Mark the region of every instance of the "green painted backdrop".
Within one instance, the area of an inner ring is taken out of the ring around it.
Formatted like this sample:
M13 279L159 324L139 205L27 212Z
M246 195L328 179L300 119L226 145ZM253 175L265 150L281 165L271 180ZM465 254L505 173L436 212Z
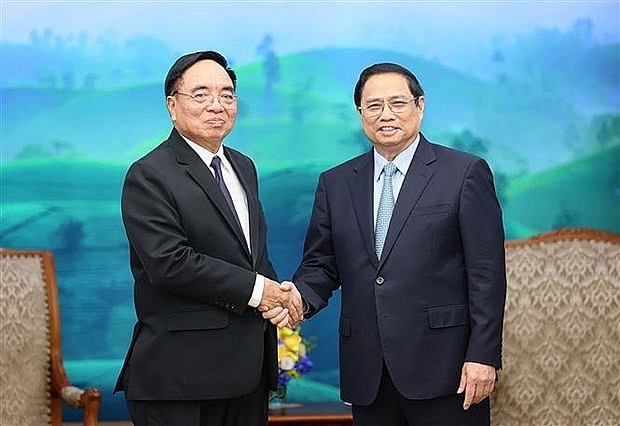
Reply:
M110 393L129 340L134 317L126 240L120 218L119 198L124 174L130 163L164 140L171 127L165 108L162 81L171 63L181 54L198 49L218 49L232 60L239 76L240 117L227 143L253 157L260 172L260 191L268 222L270 251L280 277L289 278L298 263L319 172L370 149L352 103L352 90L361 69L373 63L393 60L411 69L419 78L428 98L422 132L431 140L478 154L491 163L504 212L507 238L520 238L566 226L581 226L620 232L620 58L617 2L528 6L451 2L435 5L385 3L380 15L375 4L290 3L287 12L270 13L283 3L152 4L148 10L139 4L97 2L90 4L5 2L2 7L1 65L1 213L0 247L52 248L57 263L62 311L64 354L69 374L77 384L94 384L104 389L103 419L127 418L123 398ZM338 295L327 310L302 326L304 335L314 341L314 372L291 385L289 397L298 401L338 399L336 318L339 310ZM247 31L237 37L227 34L231 24L245 26Z

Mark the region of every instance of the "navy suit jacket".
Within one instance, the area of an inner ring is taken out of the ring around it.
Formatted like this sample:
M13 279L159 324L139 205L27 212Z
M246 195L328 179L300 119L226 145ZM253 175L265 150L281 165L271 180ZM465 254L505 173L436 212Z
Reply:
M374 159L371 151L321 174L316 192L313 210L305 242L303 259L293 279L305 300L317 311L325 306L334 290L342 288L339 326L341 398L354 404L368 405L376 398L384 361L397 388L406 398L425 399L456 394L463 362L470 361L501 367L501 339L506 285L502 213L495 193L492 174L486 162L474 156L430 143L422 136L398 196L380 262L374 251L373 194Z
M131 269L135 281L134 298L137 320L132 339L115 391L123 390L129 400L196 400L230 398L247 394L258 386L265 356L269 387L275 389L277 381L277 352L275 327L265 322L256 310L247 306L254 286L257 273L276 280L276 274L269 260L266 244L266 224L258 196L257 173L251 160L237 151L224 147L224 153L231 163L246 193L248 205L251 239L251 253L248 249L245 238L211 172L193 149L185 142L174 128L168 139L130 167L124 183L121 206L123 221L129 242Z

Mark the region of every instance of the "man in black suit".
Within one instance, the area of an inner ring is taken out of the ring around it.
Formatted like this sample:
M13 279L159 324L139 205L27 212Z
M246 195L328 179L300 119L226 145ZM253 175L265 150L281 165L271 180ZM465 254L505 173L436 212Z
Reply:
M134 297L137 320L130 347L114 391L124 391L133 422L137 426L266 425L268 389L275 390L277 382L277 348L275 327L263 319L255 308L259 305L283 307L298 320L302 305L295 306L290 293L280 290L266 247L266 225L258 194L257 173L252 160L237 151L221 144L233 128L237 114L236 75L222 55L211 50L181 56L171 67L165 81L166 104L174 126L168 139L131 166L125 179L121 204L123 221L129 242L131 269L135 280Z
M342 301L339 325L341 398L352 403L355 425L489 425L488 397L494 387L496 372L501 366L501 342L506 285L502 213L495 193L492 174L486 162L480 158L429 142L419 131L426 101L416 76L398 64L374 64L362 72L355 89L354 98L363 129L375 149L321 174L305 243L303 259L293 279L307 306L308 317L325 307L334 290L341 288ZM263 314L274 323L282 325L288 321L286 310L275 308Z

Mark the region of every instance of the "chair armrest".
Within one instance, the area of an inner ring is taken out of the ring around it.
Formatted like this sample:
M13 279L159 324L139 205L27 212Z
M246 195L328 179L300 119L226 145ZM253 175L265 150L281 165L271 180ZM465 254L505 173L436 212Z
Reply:
M84 426L98 426L98 415L100 407L101 401L101 394L99 390L95 388L89 388L85 389L81 397L80 404L84 411L84 415L83 420Z
M99 390L95 388L82 389L72 385L68 378L62 361L62 357L59 351L51 351L51 357L52 392L59 396L62 401L72 407L82 409L83 411L83 426L98 426L98 414L101 402L101 394Z
M64 402L75 408L80 408L84 410L84 415L83 420L84 426L96 426L98 423L98 416L101 400L101 394L99 390L94 388L83 389L73 386L63 386L61 390L61 397Z

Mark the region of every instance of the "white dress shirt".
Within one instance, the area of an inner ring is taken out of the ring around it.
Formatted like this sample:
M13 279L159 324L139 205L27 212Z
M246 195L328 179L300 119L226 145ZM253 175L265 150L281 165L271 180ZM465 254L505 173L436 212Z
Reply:
M394 193L394 199L396 203L406 174L410 166L419 143L420 137L419 133L412 144L396 156L392 162L397 167L397 171L392 175L392 185ZM384 177L383 168L388 161L383 157L374 148L374 189L373 198L374 202L373 207L375 228L377 220L379 203L381 195Z

